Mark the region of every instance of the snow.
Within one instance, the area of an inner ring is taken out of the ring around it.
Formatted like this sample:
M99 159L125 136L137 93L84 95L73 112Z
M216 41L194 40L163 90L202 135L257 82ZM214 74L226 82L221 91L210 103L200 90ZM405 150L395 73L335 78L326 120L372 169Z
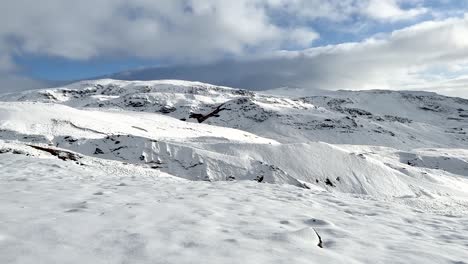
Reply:
M81 110L57 104L24 102L20 103L6 103L0 103L0 125L2 129L14 131L24 134L40 135L49 137L71 135L78 137L95 138L100 138L108 134L128 134L155 139L189 139L195 137L216 137L228 140L253 143L275 143L275 140L264 139L250 133L227 128L209 126L202 124L193 124L179 121L165 116L145 113Z
M0 96L0 263L340 263L465 263L468 256L468 136L468 100L418 92L368 91L356 92L342 91L295 97L282 88L280 96L216 86L200 83L173 80L132 82L107 79L81 82L62 87ZM209 116L200 124L193 114Z
M352 92L348 91L328 92L313 96L276 96L248 91L199 83L169 80L142 82L144 81L121 81L106 79L105 80L85 81L58 88L32 91L0 96L0 101L21 101L59 104L82 109L106 111L112 110L157 113L190 122L195 122L190 113L207 114L221 105L224 110L218 113L217 117L207 119L205 124L239 129L284 143L301 143L309 141L320 141L336 144L377 145L409 150L416 148L433 147L468 147L468 100L464 99L447 97L425 92L367 91ZM294 94L297 90L293 90L289 93Z
M110 174L96 166L80 166L62 161L6 154L0 160L2 170L0 200L2 201L0 239L0 263L219 263L464 263L468 245L466 205L457 212L434 213L429 210L406 205L398 198L384 200L369 196L363 197L321 190L308 190L286 185L259 184L254 182L194 182L164 175L136 175L119 170L120 165L114 164L114 173ZM323 248L319 248L314 228L323 240ZM452 211L457 207L450 203Z

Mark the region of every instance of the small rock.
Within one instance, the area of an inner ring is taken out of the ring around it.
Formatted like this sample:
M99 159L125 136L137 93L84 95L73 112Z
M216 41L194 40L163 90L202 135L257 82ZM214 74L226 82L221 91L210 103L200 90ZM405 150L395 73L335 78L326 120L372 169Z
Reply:
M334 183L333 185L333 183L328 177L325 182L325 184L332 187L336 187Z
M104 154L103 150L99 149L101 148L96 148L94 153L95 155L100 154Z

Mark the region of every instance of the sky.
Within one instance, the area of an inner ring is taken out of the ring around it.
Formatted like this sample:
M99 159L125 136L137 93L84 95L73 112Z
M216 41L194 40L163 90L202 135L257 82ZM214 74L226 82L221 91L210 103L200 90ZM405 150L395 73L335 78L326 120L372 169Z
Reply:
M172 78L202 81L250 89L269 89L288 86L309 89L351 89L356 90L371 89L424 90L468 98L468 0L321 0L111 0L4 0L0 12L0 92L9 92L50 86L58 81L69 81L104 76L128 79L162 79Z

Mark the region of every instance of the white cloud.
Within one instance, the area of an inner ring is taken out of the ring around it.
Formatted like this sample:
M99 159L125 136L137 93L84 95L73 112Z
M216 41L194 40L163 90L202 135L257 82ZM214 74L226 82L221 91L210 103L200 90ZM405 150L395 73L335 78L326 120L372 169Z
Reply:
M399 30L393 32L384 37L371 38L358 43L351 43L320 48L294 53L301 55L295 59L305 57L312 74L308 76L320 76L311 78L300 78L296 76L300 81L297 85L312 85L317 88L332 89L420 89L435 89L434 76L438 78L437 84L441 87L462 90L468 97L468 82L464 79L457 78L455 69L464 68L468 60L468 15L463 18L453 18L440 21L425 22ZM457 79L457 86L452 85ZM450 75L450 69L454 69Z
M428 12L428 9L420 7L413 8L407 9L402 9L399 4L397 0L369 0L367 6L363 9L365 14L372 18L379 20L384 20L393 21L411 19L419 16L423 14Z
M301 51L287 51L279 52L272 56L264 56L260 58L230 62L223 62L204 66L165 68L139 71L122 78L177 78L198 80L239 87L261 89L285 86L294 86L312 89L401 89L438 90L447 94L468 96L468 78L459 76L468 74L463 71L468 63L468 15L463 18L453 18L440 21L425 22L396 31L386 35L367 39L361 42L351 43L314 48Z
M36 1L19 0L3 3L0 12L0 38L10 38L16 40L12 43L19 52L57 56L72 59L87 59L99 56L111 56L116 54L149 58L198 59L203 58L207 60L220 57L227 54L240 55L253 48L260 47L267 49L276 49L286 45L308 46L317 36L314 30L309 28L282 28L274 24L271 18L266 13L266 5L269 1L253 0L226 1L212 0L163 0L159 1L147 0L107 0L93 1L89 0L75 1L52 0Z
M10 40L0 45L8 50L14 49L19 53L48 55L83 60L100 56L126 55L134 57L157 58L209 60L219 58L226 55L242 55L252 50L267 51L289 46L306 47L319 36L312 28L303 26L308 22L321 18L332 20L345 20L354 15L364 14L372 18L398 20L416 16L422 12L423 8L402 9L396 0L331 0L327 1L315 0L238 0L234 1L214 0L102 0L98 1L90 0L71 1L57 0L19 0L3 2L0 11L0 40ZM277 13L285 14L290 20L300 18L298 22L284 27L277 24Z

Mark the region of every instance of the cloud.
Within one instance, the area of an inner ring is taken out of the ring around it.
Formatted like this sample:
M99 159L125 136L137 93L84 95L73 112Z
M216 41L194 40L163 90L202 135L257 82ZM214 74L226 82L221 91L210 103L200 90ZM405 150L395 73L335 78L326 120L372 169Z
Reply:
M110 56L124 56L176 60L211 60L230 55L238 56L260 51L264 52L292 46L296 48L309 47L319 36L309 23L317 19L346 20L358 15L363 15L371 18L395 20L412 18L424 12L424 8L401 8L400 3L395 0L331 0L327 1L311 0L238 0L234 1L214 0L99 0L64 1L60 0L19 0L3 2L0 12L0 45L2 52L8 51L17 54L36 54L61 57L74 60L86 60L92 58ZM283 26L276 17L280 14L286 16L288 21L296 21Z
M332 21L341 21L350 19L353 16L361 16L383 22L406 20L415 18L428 12L430 9L423 7L422 1L418 0L342 0L331 0L327 1L315 0L278 0L270 2L272 6L279 7L287 13L301 18L310 20L322 18L326 18ZM405 8L401 7L404 5L408 6Z
M256 89L265 89L289 86L313 89L413 89L439 91L448 94L468 97L468 78L464 77L463 69L468 65L468 15L462 18L452 18L439 21L424 22L384 35L369 38L360 42L339 44L297 51L287 51L277 52L273 55L234 61L225 61L207 65L146 69L112 76L124 79L147 79L168 78L196 80L237 87Z
M7 93L21 91L49 87L53 87L55 83L45 82L47 81L36 80L31 78L13 74L0 73L0 93Z
M425 83L411 87L412 90L422 90L434 92L441 94L447 95L448 96L463 97L468 99L468 75L463 76L459 76L455 78L451 78L438 81L425 82Z
M256 0L223 1L215 0L164 0L160 1L146 0L106 0L94 1L88 0L76 1L46 0L39 2L32 0L20 0L3 3L0 13L0 39L10 39L7 44L5 40L2 46L14 46L17 53L47 55L79 60L85 60L96 57L122 55L150 58L187 59L207 60L220 57L227 54L240 55L247 51L260 47L267 50L275 49L290 45L306 47L319 36L313 29L296 26L285 28L276 25L268 15L266 9L270 1Z
M0 52L0 72L6 72L14 70L16 68L14 63L11 59L11 57L7 54L1 54Z
M452 18L421 23L390 33L369 38L359 42L309 48L320 36L314 27L316 21L330 23L330 28L336 21L353 28L354 22L382 24L413 20L421 16L434 13L423 0L241 0L234 1L214 0L99 0L64 1L60 0L18 0L3 2L0 11L0 76L9 76L1 79L9 87L14 80L35 86L31 78L22 77L21 67L11 58L33 55L58 57L70 60L86 60L104 58L141 58L179 66L138 71L126 76L193 79L242 87L262 89L289 85L325 89L358 89L383 88L400 89L422 87L434 81L433 69L454 67L466 64L467 18ZM454 72L448 72L449 76L439 76L438 82L443 86L445 80L457 78Z
M367 6L363 9L365 14L375 19L385 21L394 21L411 19L419 16L424 14L428 12L428 8L418 7L407 9L402 9L399 4L397 0L370 0Z

